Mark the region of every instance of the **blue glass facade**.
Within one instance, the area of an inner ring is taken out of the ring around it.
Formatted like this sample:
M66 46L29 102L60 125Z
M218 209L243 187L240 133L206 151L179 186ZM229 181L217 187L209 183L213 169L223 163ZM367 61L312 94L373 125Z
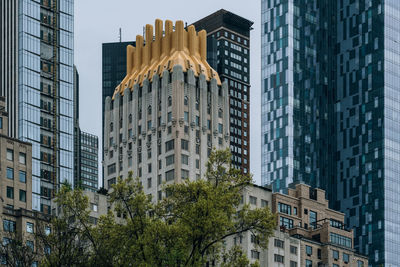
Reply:
M19 29L18 36L19 43L18 56L18 77L19 75L18 84L18 135L19 139L32 143L32 208L36 210L40 210L40 117L40 49L40 3L28 0L19 0L18 18Z
M377 1L363 0L318 1L314 0L262 0L262 80L263 84L262 119L263 148L262 153L262 184L272 184L275 191L284 191L291 182L303 182L326 190L331 207L345 213L348 227L353 228L355 233L354 247L361 253L369 255L370 266L398 266L400 251L400 203L398 199L400 163L400 141L398 132L400 128L400 2L396 0Z
M67 181L73 185L73 48L73 0L42 1L28 0L19 0L18 11L18 107L18 138L32 143L32 193L32 208L50 214L50 199L54 192L55 187L61 182Z

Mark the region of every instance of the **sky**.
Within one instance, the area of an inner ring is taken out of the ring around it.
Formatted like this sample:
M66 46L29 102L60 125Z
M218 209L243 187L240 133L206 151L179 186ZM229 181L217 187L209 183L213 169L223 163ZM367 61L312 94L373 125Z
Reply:
M261 80L260 76L261 70L260 60L261 56L260 30L261 26L261 0L203 0L199 1L187 0L158 0L148 1L126 0L75 0L74 49L74 60L80 76L80 126L82 130L99 136L99 142L102 142L101 138L102 118L101 114L102 110L102 56L102 43L119 41L119 28L122 28L122 41L134 41L137 34L143 35L143 27L147 24L154 24L155 19L170 20L174 21L181 20L190 24L220 9L224 9L243 17L254 22L250 38L250 81L251 85L250 94L250 170L256 183L261 184ZM98 156L101 158L101 151Z

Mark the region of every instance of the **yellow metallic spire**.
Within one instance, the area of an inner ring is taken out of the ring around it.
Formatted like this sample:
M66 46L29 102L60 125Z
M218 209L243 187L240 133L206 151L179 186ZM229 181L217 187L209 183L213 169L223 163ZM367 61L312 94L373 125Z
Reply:
M136 35L136 47L129 45L127 47L127 74L121 83L116 87L113 97L118 93L123 94L125 88L129 88L132 90L134 84L139 83L140 86L146 78L152 81L153 75L157 74L162 77L164 69L172 72L175 65L181 65L184 72L191 68L196 76L204 74L207 81L213 78L217 79L217 84L221 86L221 82L217 72L211 68L206 59L207 50L206 41L206 31L203 30L197 33L193 25L189 26L186 30L182 21L176 21L175 26L175 31L173 31L173 22L166 19L165 23L164 36L163 33L163 22L158 19L155 22L155 38L153 35L153 25L146 24L146 45L142 35Z

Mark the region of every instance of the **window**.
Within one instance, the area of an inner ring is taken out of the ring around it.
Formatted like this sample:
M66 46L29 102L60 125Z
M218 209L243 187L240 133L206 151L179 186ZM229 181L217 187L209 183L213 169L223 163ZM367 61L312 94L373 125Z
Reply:
M14 199L14 191L13 187L10 187L8 185L6 191L7 189L7 198Z
M22 202L26 202L26 192L25 190L21 190L20 188L19 193L19 200Z
M343 253L343 260L345 263L349 263L349 254L345 253Z
M322 253L321 249L318 248L317 251L317 255L318 259L321 259L322 255Z
M171 141L167 141L165 144L165 152L167 152L174 149L174 140L169 140Z
M259 240L258 240L257 236L252 234L251 237L251 243L259 244Z
M99 211L98 210L98 205L94 203L89 204L91 205L91 210L95 212Z
M112 164L111 164L107 167L108 173L108 175L114 174L116 171L116 164L114 163Z
M249 197L250 203L250 204L257 205L257 198L252 196Z
M310 260L306 260L305 265L305 267L312 267L312 261Z
M23 183L26 183L26 172L23 171L19 171L19 181Z
M181 178L184 179L188 179L189 177L189 171L187 170L181 169Z
M293 207L293 215L297 215L297 207Z
M3 220L3 230L6 232L15 232L16 222L10 220L4 219Z
M187 122L189 121L189 112L186 112L185 110L184 115L184 121Z
M19 154L19 163L25 165L26 165L26 154L21 152Z
M6 172L6 174L7 178L13 180L14 178L14 172L13 168L7 167Z
M116 178L115 177L108 180L108 188L111 188L113 184L117 183L116 182Z
M181 149L184 150L188 151L189 149L188 150L189 141L182 139L181 140Z
M45 226L45 234L48 235L51 233L51 228L49 226Z
M166 159L166 166L168 166L174 164L174 153L173 155L167 156Z
M30 222L27 222L26 225L26 232L30 233L34 233L34 224Z
M188 165L188 158L190 158L186 155L183 155L182 153L182 159L181 160L182 164Z
M274 260L275 262L284 263L284 256L278 254L274 254Z
M150 162L148 165L148 173L151 173L152 171L152 165Z
M172 112L168 112L167 115L167 122L171 122L172 120Z
M357 267L364 267L364 263L360 260L357 260Z
M2 127L3 121L2 119L4 118L0 117L0 129L4 128Z
M312 254L312 247L311 246L307 246L306 244L306 254L309 256L313 255Z
M332 255L333 259L338 260L339 258L339 251L335 250L332 250Z
M297 255L297 247L291 245L290 248L290 253Z
M27 247L29 247L33 252L34 250L34 242L29 240L27 240L26 243Z
M290 267L297 267L297 262L293 261L290 261Z
M290 229L293 228L293 220L282 216L280 216L280 226L284 226L286 229Z
M152 186L152 178L148 178L147 181L147 188L151 188Z
M260 255L260 252L259 252L255 250L251 250L251 258L254 259L259 259Z
M218 130L219 134L222 134L223 132L223 126L220 122L218 125Z
M188 98L186 95L184 98L184 105L187 106L188 104Z
M263 199L261 201L261 207L267 207L268 205L268 201Z
M172 98L170 95L168 98L168 106L171 106L172 104Z
M352 242L351 238L346 237L335 233L330 233L330 241L331 243L346 247L351 248L352 246Z
M169 170L171 171L168 171L165 173L166 181L169 181L174 180L174 170Z
M284 241L279 239L274 239L274 246L280 248L284 248Z
M6 154L7 160L13 161L13 150L11 149L7 149L7 153Z
M309 223L312 228L316 228L317 217L317 213L313 211L310 210L309 215Z
M283 203L281 203L279 201L278 206L278 211L282 213L285 213L291 215L291 206Z

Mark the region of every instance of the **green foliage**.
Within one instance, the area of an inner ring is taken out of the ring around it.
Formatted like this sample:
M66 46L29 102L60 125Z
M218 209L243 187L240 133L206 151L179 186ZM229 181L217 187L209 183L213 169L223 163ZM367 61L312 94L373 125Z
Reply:
M205 177L199 180L186 180L182 183L165 185L163 190L168 196L157 203L153 202L150 196L146 195L139 178L133 178L132 173L125 180L119 179L108 196L111 208L107 215L102 216L96 226L90 224L88 199L80 189L72 190L67 185L61 188L56 200L61 210L59 216L51 221L52 231L49 235L43 232L38 234L45 251L42 266L203 266L209 260L224 266L258 266L258 262L252 265L239 247L226 248L225 239L248 231L255 235L261 248L266 248L276 222L275 217L268 208L251 209L248 205L241 204L242 192L243 188L251 184L252 178L248 175L242 175L240 171L231 166L229 149L224 151L213 151L210 156Z

